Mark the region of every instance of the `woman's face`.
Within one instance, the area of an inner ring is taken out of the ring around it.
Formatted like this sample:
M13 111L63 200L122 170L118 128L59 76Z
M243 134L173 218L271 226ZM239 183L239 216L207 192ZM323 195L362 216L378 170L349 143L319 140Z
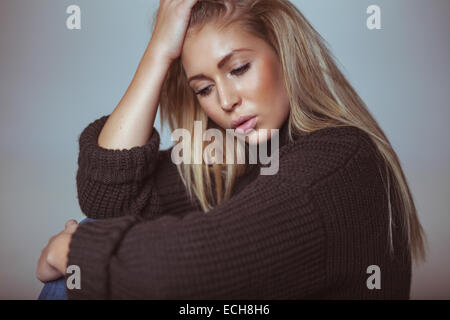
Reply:
M247 135L245 140L251 143L250 137L256 135L256 142L260 143L270 139L270 129L280 129L289 114L289 102L284 83L281 65L275 52L266 42L244 31L238 25L234 24L220 31L215 25L210 23L206 25L199 30L194 28L188 31L184 44L181 57L183 66L190 86L194 92L201 106L209 118L225 129L236 129L236 120L241 117L253 117L241 127ZM267 135L262 133L258 129L267 129ZM236 130L239 134L244 132Z

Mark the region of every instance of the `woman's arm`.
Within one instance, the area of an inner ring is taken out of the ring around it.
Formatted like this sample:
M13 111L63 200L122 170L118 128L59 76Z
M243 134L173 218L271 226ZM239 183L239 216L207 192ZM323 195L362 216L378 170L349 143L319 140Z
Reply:
M363 135L354 128L325 129L311 135L318 139L306 139L295 147L280 149L280 169L277 176L260 176L234 197L206 214L193 210L183 218L168 216L152 221L130 216L90 223L78 227L70 242L68 256L55 253L54 267L65 262L81 267L81 289L67 290L69 299L105 298L196 299L295 299L303 298L382 299L405 299L409 298L411 263L407 241L402 233L400 216L394 214L395 228L393 232L395 251L393 257L389 252L387 199L374 144L367 135ZM376 265L381 271L382 286L376 290L369 288L370 273L367 268Z
M353 179L367 178L371 181L379 181L377 170L365 170L373 167L374 159L367 149L359 147L359 140L353 135L349 139L338 135L339 131L328 131L331 138L314 140L307 139L287 152L288 147L280 150L280 164L278 174L273 176L259 176L234 197L207 213L192 211L182 219L167 215L152 221L147 221L131 216L81 225L73 236L70 246L68 262L80 266L82 289L68 291L69 298L143 298L158 299L275 298L307 296L316 293L325 287L327 239L321 212L317 211L316 203L348 205L354 202L369 204L360 212L337 207L327 214L351 214L354 221L346 220L336 226L338 233L367 232L367 226L363 219L382 205L371 201L373 194L354 189L347 183ZM309 190L312 185L324 185L331 176L336 176L340 182L327 187L342 194L341 198L325 197L323 193L312 195ZM367 251L363 244L340 244L345 246L357 245ZM361 226L361 230L351 230L356 226ZM339 258L328 263L340 262ZM365 279L360 285L365 287Z
M190 16L191 9L197 0L182 1L178 0L161 0L154 32L131 83L121 100L108 119L103 128L98 139L99 145L107 149L130 149L137 146L144 146L151 136L159 102L161 90L169 68L173 60L177 58L181 53L185 35Z
M108 218L126 215L140 215L145 208L152 207L153 211L158 210L158 196L154 174L156 169L166 157L162 157L162 153L168 151L160 151L160 137L158 131L154 128L150 139L144 146L121 150L113 150L102 148L97 142L99 134L109 116L104 116L88 125L79 137L79 144L78 167L76 178L78 200L81 210L87 217L97 219Z
M316 286L322 286L324 250L324 237L319 218L305 193L301 191L298 183L294 184L279 180L273 176L262 176L231 200L205 214L200 211L189 212L183 219L167 215L152 221L143 221L130 216L91 223L82 226L73 236L69 253L69 264L75 264L81 267L81 290L68 291L69 298L156 299L184 299L255 298L286 293L294 283L306 293L316 290ZM308 270L316 270L309 274Z
M149 43L133 79L125 94L106 122L98 138L98 145L106 149L113 149L117 150L128 149L138 146L144 146L147 142L152 133L158 107L161 89L171 62L157 52Z
M161 157L167 159L159 153L160 135L153 126L158 108L160 92L168 70L173 60L180 55L192 6L198 1L161 0L155 29L134 77L128 89L118 105L112 113L93 122L81 134L79 143L80 149L78 162L77 183L78 198L81 209L89 218L108 218L126 215L139 215L145 209L152 216L157 216L160 208L153 175Z

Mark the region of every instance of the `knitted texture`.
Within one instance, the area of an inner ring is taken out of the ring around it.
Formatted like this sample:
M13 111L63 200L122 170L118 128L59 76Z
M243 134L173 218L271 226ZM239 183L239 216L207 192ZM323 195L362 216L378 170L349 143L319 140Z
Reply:
M170 150L159 150L160 136L155 128L146 145L128 150L106 150L97 145L98 135L109 116L105 116L88 125L81 135L77 179L78 197L81 209L86 216L100 220L80 225L71 240L67 265L78 265L81 270L81 289L66 290L69 299L364 299L408 299L411 279L411 259L401 227L402 221L394 203L393 230L394 254L389 253L389 227L388 200L382 176L383 163L368 135L356 127L325 128L296 138L291 142L287 137L287 121L280 132L279 169L277 175L261 175L254 168L237 179L231 198L207 213L201 211L198 201L191 202L177 170L170 157ZM381 289L369 289L367 268L372 265L380 267Z

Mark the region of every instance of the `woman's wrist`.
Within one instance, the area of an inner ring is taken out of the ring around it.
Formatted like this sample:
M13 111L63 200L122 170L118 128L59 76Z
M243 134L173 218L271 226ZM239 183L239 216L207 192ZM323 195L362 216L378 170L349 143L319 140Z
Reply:
M168 69L172 63L173 62L173 58L171 58L170 54L165 52L165 49L158 44L151 41L150 41L144 55L150 62L153 65Z

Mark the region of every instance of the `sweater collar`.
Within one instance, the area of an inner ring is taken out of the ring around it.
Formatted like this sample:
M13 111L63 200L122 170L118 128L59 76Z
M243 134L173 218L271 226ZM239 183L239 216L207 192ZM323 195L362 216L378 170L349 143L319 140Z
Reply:
M285 120L282 126L279 131L279 144L280 148L290 142L289 137L289 118Z
M289 134L289 119L286 119L282 125L280 129L279 127L278 133L271 137L267 144L268 148L268 150L271 150L271 144L274 138L278 138L279 149L286 145L290 143Z

